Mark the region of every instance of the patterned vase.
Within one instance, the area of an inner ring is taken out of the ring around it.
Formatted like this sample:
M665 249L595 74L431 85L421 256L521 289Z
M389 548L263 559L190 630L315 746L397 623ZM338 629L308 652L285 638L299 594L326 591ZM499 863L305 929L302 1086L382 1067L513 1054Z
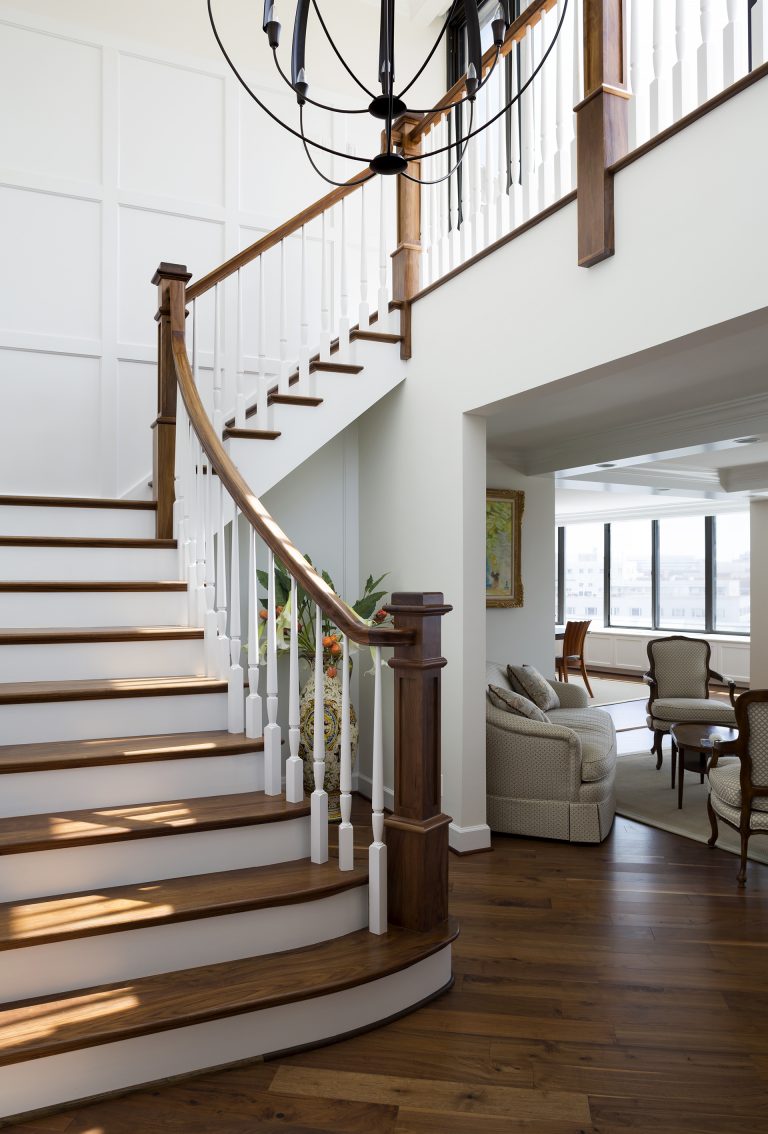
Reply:
M329 678L325 676L324 683L325 788L328 794L329 820L340 821L340 760L342 705L342 686L339 678ZM314 703L315 683L313 675L303 687L300 699L300 740L299 755L304 759L304 791L309 795L314 791L313 747L314 743ZM359 729L354 707L350 704L350 732L352 767L354 767L357 756Z

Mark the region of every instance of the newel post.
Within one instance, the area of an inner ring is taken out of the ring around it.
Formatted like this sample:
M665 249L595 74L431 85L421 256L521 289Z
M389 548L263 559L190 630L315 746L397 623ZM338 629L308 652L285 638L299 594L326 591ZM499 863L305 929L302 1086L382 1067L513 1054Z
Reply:
M174 536L173 523L177 386L172 349L172 324L184 326L185 285L192 278L185 266L162 262L150 281L158 287L158 309L155 317L158 327L158 372L157 395L158 415L152 425L153 435L153 498L157 502L156 521L156 538L169 540Z
M577 145L578 263L582 266L591 266L614 254L614 186L609 167L628 152L628 100L630 96L625 86L623 0L584 0L584 98L576 107Z
M415 631L414 642L396 647L388 665L394 670L395 721L394 734L394 811L385 821L388 856L388 922L415 930L429 930L448 917L448 825L451 818L441 813L441 670L447 662L441 655L441 617L453 608L444 604L443 593L395 593L386 609L393 614L395 628Z
M392 275L393 301L400 305L402 342L401 347L401 358L408 359L411 355L411 311L410 302L420 289L421 227L421 188L418 184L403 177L397 177L397 248L392 254ZM421 122L421 116L405 113L393 125L393 143L404 157L408 158L421 153L422 147L421 137L411 140L410 131ZM410 161L406 170L410 176L418 179L420 175L420 162Z

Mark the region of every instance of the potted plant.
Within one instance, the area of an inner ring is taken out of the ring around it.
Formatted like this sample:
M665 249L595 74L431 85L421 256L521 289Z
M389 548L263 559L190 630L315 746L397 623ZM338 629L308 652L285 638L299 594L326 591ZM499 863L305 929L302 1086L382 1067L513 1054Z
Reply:
M322 651L324 679L325 788L329 798L329 819L340 819L340 762L342 707L342 667L344 636L329 619L323 617L321 640L317 642L316 609L314 601L302 588L297 586L298 657L307 664L308 673L300 692L300 755L304 761L304 787L309 794L314 790L313 751L314 741L315 660L318 649ZM277 560L275 566L276 638L279 651L288 651L291 644L291 577ZM388 623L390 617L380 604L388 592L377 589L386 575L375 579L369 575L360 598L349 607L368 625ZM350 736L353 767L356 762L359 734L356 712L350 703ZM268 591L268 573L259 570L258 578L263 590ZM351 674L354 653L360 648L350 640L349 647ZM322 578L335 591L333 582L327 571L321 571ZM266 621L268 614L265 606L260 613L262 621ZM262 652L267 648L263 641Z

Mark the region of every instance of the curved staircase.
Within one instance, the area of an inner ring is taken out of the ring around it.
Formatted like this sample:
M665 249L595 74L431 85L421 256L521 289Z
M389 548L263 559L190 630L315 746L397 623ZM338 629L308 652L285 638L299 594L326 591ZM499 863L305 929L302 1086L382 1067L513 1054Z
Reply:
M341 871L334 851L326 862L310 862L310 803L264 793L264 739L227 732L228 681L206 675L203 630L186 624L187 582L179 580L176 541L154 538L155 508L151 502L2 497L0 506L0 950L0 1118L27 1114L91 1096L347 1035L408 1010L450 985L450 921L426 931L392 926L380 936L368 932L368 868L359 847L352 870Z

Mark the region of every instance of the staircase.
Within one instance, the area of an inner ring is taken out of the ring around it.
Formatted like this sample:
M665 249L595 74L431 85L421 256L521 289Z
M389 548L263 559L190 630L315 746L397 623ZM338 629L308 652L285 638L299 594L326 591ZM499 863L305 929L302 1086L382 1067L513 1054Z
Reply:
M376 936L368 931L368 868L359 847L352 869L341 871L334 852L325 862L310 862L310 803L264 792L264 740L227 731L229 682L206 675L203 630L187 624L187 583L179 578L176 541L154 538L156 505L149 502L2 496L0 503L0 986L0 1118L28 1114L91 1096L343 1036L406 1011L450 985L450 921L426 932L398 927Z

